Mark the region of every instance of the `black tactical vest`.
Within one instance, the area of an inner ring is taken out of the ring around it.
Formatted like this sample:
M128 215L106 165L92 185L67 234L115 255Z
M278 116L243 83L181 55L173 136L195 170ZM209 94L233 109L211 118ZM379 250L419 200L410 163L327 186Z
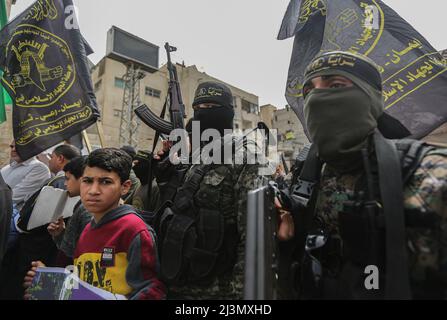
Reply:
M172 204L165 206L155 225L159 238L161 262L161 272L163 280L172 285L201 284L205 285L215 279L215 277L230 271L236 259L237 245L239 237L233 191L234 181L233 167L228 165L196 165L191 168L182 184L177 190Z

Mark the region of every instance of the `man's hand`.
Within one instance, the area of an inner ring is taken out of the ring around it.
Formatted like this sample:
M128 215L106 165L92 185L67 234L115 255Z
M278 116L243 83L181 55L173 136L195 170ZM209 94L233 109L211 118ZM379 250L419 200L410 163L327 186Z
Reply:
M154 159L159 160L160 160L165 157L165 154L167 154L172 146L173 144L172 142L167 140L163 140L162 143L162 149L158 151L157 152L154 156Z
M294 222L292 216L290 212L283 209L279 200L275 196L274 202L278 212L279 216L279 224L278 229L277 236L280 241L285 241L289 240L293 238L295 234Z
M31 268L27 273L24 279L23 286L25 288L25 292L24 299L29 301L30 295L28 291L28 290L31 285L36 274L36 271L38 267L45 267L45 263L44 265L41 261L33 261L31 264L32 267Z
M273 176L274 179L276 179L280 177L285 177L286 175L284 168L285 167L281 164L278 164L276 167L275 172Z
M61 217L55 222L50 223L47 229L50 235L54 238L60 235L65 229L65 223L63 219L63 217Z

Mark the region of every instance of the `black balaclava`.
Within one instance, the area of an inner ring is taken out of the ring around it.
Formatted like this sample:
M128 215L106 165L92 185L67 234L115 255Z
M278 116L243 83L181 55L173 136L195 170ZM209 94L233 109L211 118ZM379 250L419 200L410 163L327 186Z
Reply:
M233 128L234 109L233 104L233 97L230 89L223 84L215 82L203 82L197 87L193 103L193 107L200 104L207 103L212 103L217 104L220 106L204 109L198 109L194 110L194 119L192 120L200 121L200 127L201 133L207 129L215 129L219 131L222 137L224 134L224 130Z
M338 171L343 173L355 170L361 166L361 149L367 148L369 136L377 129L377 121L383 113L382 84L380 73L373 61L366 57L345 52L329 52L316 57L307 68L305 74L304 84L316 77L338 75L349 79L354 83L352 87L313 89L305 96L304 105L304 114L311 139L317 145L320 158Z

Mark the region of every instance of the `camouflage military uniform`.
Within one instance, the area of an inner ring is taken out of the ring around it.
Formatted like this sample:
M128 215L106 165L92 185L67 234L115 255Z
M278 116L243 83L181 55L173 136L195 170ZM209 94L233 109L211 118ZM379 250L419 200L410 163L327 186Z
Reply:
M137 209L142 210L153 212L159 208L160 204L160 194L159 189L157 183L153 180L151 192L150 199L148 199L148 184L140 185L136 190L133 196L132 201L132 206Z
M258 165L211 165L214 167L205 174L198 190L194 197L194 201L197 207L204 207L221 211L225 217L225 224L237 222L239 237L237 248L236 262L232 271L215 278L212 283L203 286L190 284L180 287L170 286L168 293L168 299L243 299L244 271L244 258L246 230L246 208L247 192L260 186L262 179L258 175ZM186 175L185 180L192 173L193 165Z
M131 180L131 187L128 192L128 193L122 196L122 198L126 204L131 204L132 202L133 197L135 194L137 190L141 185L140 181L135 174L133 170L130 171L129 180Z
M414 297L418 298L418 290L423 291L423 283L427 281L427 271L434 270L447 276L447 149L437 149L429 152L423 159L418 168L404 187L404 207L407 219L411 218L410 215L415 213L422 214L427 220L435 221L435 228L428 228L423 226L413 227L407 227L408 249L409 264L412 289ZM354 189L360 175L337 174L332 168L326 167L321 178L320 189L317 200L316 209L316 223L324 228L332 237L341 238L339 228L338 213L342 211L344 202L354 197ZM445 288L441 295L447 297Z

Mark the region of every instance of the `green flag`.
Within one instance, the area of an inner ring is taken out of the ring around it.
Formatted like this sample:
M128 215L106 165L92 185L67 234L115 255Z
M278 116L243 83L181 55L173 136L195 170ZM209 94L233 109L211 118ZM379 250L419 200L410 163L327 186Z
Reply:
M0 83L0 123L5 122L6 120L6 116L5 105L7 104L11 104L11 99L10 97L4 89ZM6 5L5 0L0 0L0 29L4 27L7 23ZM0 80L3 74L3 73L0 69Z

